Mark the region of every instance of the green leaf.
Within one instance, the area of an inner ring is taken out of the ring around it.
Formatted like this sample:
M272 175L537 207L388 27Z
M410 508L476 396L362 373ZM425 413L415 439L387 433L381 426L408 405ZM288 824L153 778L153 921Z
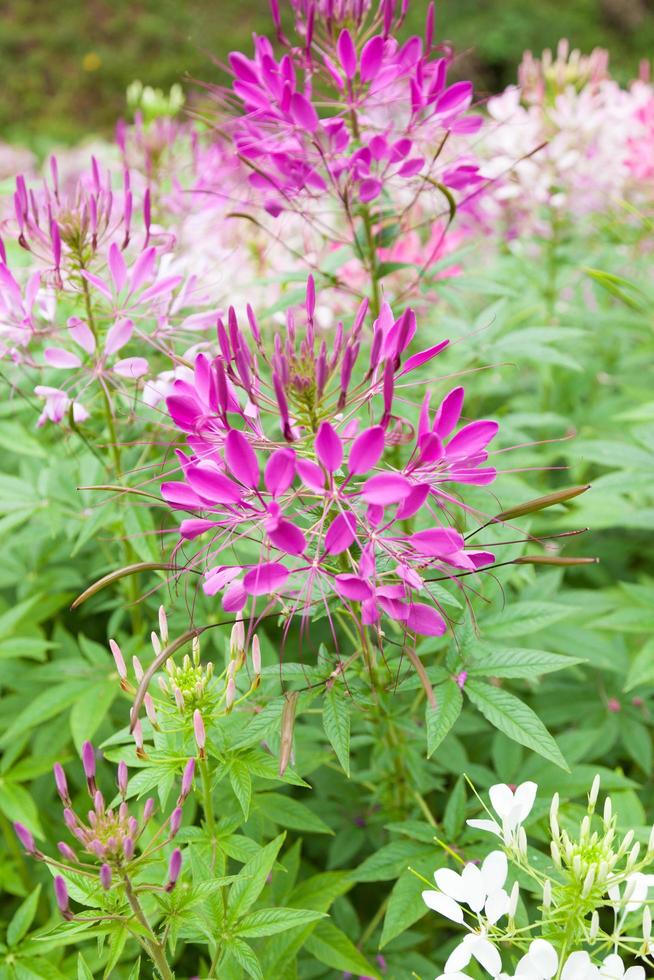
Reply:
M323 725L325 733L330 742L344 771L349 779L350 773L350 762L349 758L350 744L350 716L349 705L343 695L340 685L334 684L326 693L323 704Z
M432 708L428 702L426 707L427 757L430 757L452 728L460 714L463 704L463 697L460 689L454 681L449 681L437 687L434 692L436 697L436 707Z
M640 685L651 685L654 681L654 639L647 642L636 656L629 669L623 690L627 692Z
M500 647L481 641L475 646L473 658L466 668L469 676L492 676L504 678L523 678L532 679L540 675L560 670L584 662L583 658L568 656L535 649Z
M105 966L104 980L109 980L122 955L126 942L130 935L129 930L123 926L118 926L112 931L109 946L109 957Z
M228 907L229 922L233 922L246 913L258 898L265 885L266 880L274 865L277 856L285 838L285 834L281 834L263 848L252 858L246 862L229 892Z
M274 908L254 911L245 916L239 921L236 931L238 936L248 938L256 938L272 935L294 927L307 924L324 918L324 913L306 909L284 908Z
M76 748L79 752L84 741L92 738L108 712L118 693L119 687L108 678L99 683L88 687L83 695L74 703L70 715L70 726L72 738Z
M570 608L552 602L532 601L518 602L499 612L487 617L483 621L483 630L496 636L519 637L537 632L565 617L571 613Z
M565 770L570 770L554 739L532 709L514 695L500 688L470 678L464 687L468 697L489 722L510 738L531 749Z
M466 807L466 796L465 781L462 775L457 781L453 790L450 794L446 805L443 817L443 826L445 830L447 840L457 840L464 826Z
M15 912L7 928L7 944L12 947L18 944L28 931L33 921L37 908L41 889L41 885L37 885L36 887Z
M236 937L231 937L227 944L228 951L233 957L254 980L265 980L257 955L251 947L244 941Z
M0 780L0 810L12 823L16 821L23 823L34 833L42 837L43 833L36 804L28 791L20 785L7 781Z
M285 828L297 830L304 833L320 833L333 834L332 829L312 810L303 803L286 794L270 792L256 794L256 806L261 809L266 817L274 821Z
M245 820L247 820L249 815L252 793L252 782L249 770L244 764L236 758L231 764L229 770L229 780L235 795L241 807Z
M318 924L306 941L304 948L322 963L335 970L373 977L377 980L381 980L380 974L367 960L347 936L331 922L323 921Z
M423 888L419 879L410 870L406 870L395 883L390 894L380 941L380 949L390 942L429 912L421 896Z
M87 679L77 680L70 679L65 682L49 688L30 701L28 705L18 716L0 740L0 744L5 746L12 742L15 737L39 725L61 713L74 703L81 694L87 690L88 684Z
M79 953L77 963L77 980L94 980L93 975L81 953Z

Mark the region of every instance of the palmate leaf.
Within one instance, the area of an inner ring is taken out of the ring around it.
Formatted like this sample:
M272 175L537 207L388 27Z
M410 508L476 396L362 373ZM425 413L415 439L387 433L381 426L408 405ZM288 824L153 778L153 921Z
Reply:
M6 936L8 945L12 947L18 945L28 931L33 921L36 912L41 889L41 885L37 885L36 887L18 908L9 923Z
M230 890L227 909L229 921L233 923L241 916L247 912L256 901L264 887L268 876L274 865L277 856L285 838L285 834L281 834L258 852L254 857L247 861Z
M469 679L465 686L466 695L490 723L510 738L531 749L567 771L569 767L555 741L533 710L513 694L505 690L475 679Z
M472 661L465 666L469 677L490 676L505 678L523 678L532 679L540 675L553 672L585 662L583 658L563 655L535 649L503 647L481 641L475 646Z
M350 707L343 694L342 685L335 684L326 691L323 706L323 725L325 733L331 744L344 771L349 779L350 773L350 762L349 758L350 746Z

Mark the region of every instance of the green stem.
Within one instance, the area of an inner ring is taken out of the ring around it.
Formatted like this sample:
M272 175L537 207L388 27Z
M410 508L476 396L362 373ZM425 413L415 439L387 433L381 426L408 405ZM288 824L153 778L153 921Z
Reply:
M163 980L174 980L174 975L169 966L166 958L164 946L158 941L144 913L137 896L132 887L130 879L125 874L123 881L128 901L137 920L148 933L147 944L146 948L156 968Z
M212 840L214 851L214 863L215 861L216 831L211 786L211 780L208 766L205 758L199 758L199 764L202 786L202 802L207 828Z

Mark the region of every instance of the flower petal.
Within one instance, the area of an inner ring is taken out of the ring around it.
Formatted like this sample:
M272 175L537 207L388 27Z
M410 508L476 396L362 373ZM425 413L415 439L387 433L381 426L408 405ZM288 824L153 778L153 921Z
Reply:
M334 583L337 590L342 596L356 601L360 601L368 599L372 597L373 591L370 585L363 579L356 575L340 574L335 577Z
M219 471L215 465L209 462L201 462L188 467L186 474L189 483L195 492L205 500L211 503L232 504L241 501L241 491L237 484Z
M379 460L384 450L384 429L380 426L373 426L362 432L355 440L349 453L348 466L349 472L354 475L361 475L374 467Z
M394 473L382 473L369 478L363 485L361 495L364 501L370 504L378 504L383 506L401 502L408 496L412 489L412 483L401 475Z
M242 432L236 429L231 429L226 437L224 453L226 462L234 477L242 484L251 489L256 489L259 482L259 467L256 455L252 447Z
M278 591L286 582L290 574L289 570L283 565L279 563L263 563L250 569L246 574L243 581L243 587L249 595L256 596Z
M454 900L438 891L432 890L426 890L422 892L422 899L428 907L449 919L459 924L463 923L464 918L462 909Z
M340 438L331 425L327 422L322 422L319 428L315 440L315 448L318 459L323 466L327 471L332 473L339 469L342 463L343 457L343 446Z
M131 338L133 330L133 322L129 319L121 319L116 320L116 321L109 330L105 339L104 350L106 355L111 355L117 352L128 343Z
M272 453L266 465L264 476L264 481L266 488L274 497L283 494L290 486L294 480L296 458L293 450L282 448ZM321 484L325 483L321 472Z
M339 554L348 549L355 540L356 518L354 513L340 513L335 519L329 528L325 537L325 553L334 555Z
M62 369L73 369L81 366L81 359L75 354L62 348L54 347L47 347L44 352L44 357L47 363L51 366Z
M441 636L447 631L447 625L445 621L439 613L431 607L421 603L415 603L410 606L409 613L406 620L407 628L412 631L421 635L430 636Z

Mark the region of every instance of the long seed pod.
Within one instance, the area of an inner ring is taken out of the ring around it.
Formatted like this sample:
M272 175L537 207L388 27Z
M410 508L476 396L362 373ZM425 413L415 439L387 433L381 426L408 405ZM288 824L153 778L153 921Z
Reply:
M297 700L300 692L294 691L285 693L285 702L282 714L281 725L281 740L279 764L279 770L280 776L283 776L289 762L292 750L294 725Z
M75 609L88 599L107 586L124 577L146 571L161 570L175 570L176 566L168 562L143 562L125 566L110 573L98 580L90 586L74 600L71 605L71 609Z
M590 488L590 484L586 484L560 490L523 503L508 509L496 515L493 519L495 521L504 521L538 511L557 504L562 503L584 493Z

